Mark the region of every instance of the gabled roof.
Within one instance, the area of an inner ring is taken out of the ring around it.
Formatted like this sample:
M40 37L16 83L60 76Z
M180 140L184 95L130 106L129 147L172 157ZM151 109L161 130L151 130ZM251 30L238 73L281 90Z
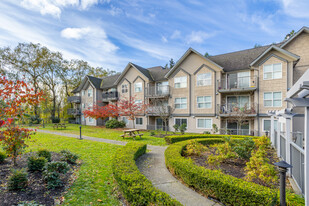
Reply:
M122 73L121 74L117 79L114 84L117 85L120 81L125 75L130 68L130 67L134 67L136 69L144 76L150 80L153 81L153 80L148 70L138 65L134 64L130 62L129 62Z
M168 78L177 67L191 54L189 53L194 53L201 57L212 64L213 64L222 69L223 69L223 67L215 62L211 60L211 59L204 56L195 50L191 48L189 48L185 53L176 63L167 73L165 76L165 78Z
M294 61L299 59L300 57L292 53L274 45L271 46L267 49L258 57L251 63L250 62L250 66L252 66L265 56L266 54L272 50L275 50L281 53L286 55L287 56L291 57Z
M117 75L113 75L105 77L102 78L101 84L100 88L102 89L106 89L116 87L115 83L117 79L118 79L121 74L115 74Z
M80 85L72 91L72 93L76 93L82 90L83 87L87 81L88 80L96 89L100 89L100 85L101 85L102 78L92 77L94 76L87 75L82 81Z
M280 47L282 48L288 44L294 39L298 36L303 32L305 32L309 33L309 28L304 26L305 27L303 27L291 37L283 43Z
M169 71L171 69L165 69L165 68L161 66L157 66L155 67L147 68L147 69L152 77L154 81L161 81L168 80L165 77L165 76Z
M149 79L152 80L153 80L151 75L150 74L148 70L140 66L133 63L130 63L138 70Z

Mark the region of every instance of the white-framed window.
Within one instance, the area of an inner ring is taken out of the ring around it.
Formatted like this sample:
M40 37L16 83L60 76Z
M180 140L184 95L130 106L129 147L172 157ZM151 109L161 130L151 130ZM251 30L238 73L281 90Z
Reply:
M87 108L86 107L85 103L83 103L82 106L83 109Z
M211 73L204 73L202 74L198 74L197 77L197 86L206 86L211 85Z
M89 123L93 123L94 119L93 121L93 118L89 117Z
M93 89L91 88L89 88L88 91L88 97L92 97L93 93Z
M142 92L142 82L139 82L134 84L135 92Z
M135 119L136 125L143 125L143 118L137 118Z
M282 105L282 93L280 92L264 92L264 106L267 107L281 107Z
M82 121L85 121L85 118L83 114L82 117Z
M197 99L197 108L200 109L211 108L212 104L212 100L211 96L198 96Z
M186 97L183 97L179 98L175 98L175 108L178 109L186 109L187 107L187 99Z
M274 64L264 65L263 70L263 76L264 80L275 79L281 79L282 77L282 64L280 63L276 64Z
M175 77L174 80L174 87L177 88L186 88L187 86L187 76L184 76L180 77Z
M122 121L125 122L126 126L129 122L128 119L126 117L122 117Z
M124 84L120 87L123 87L121 89L122 93L127 93L128 91L128 85L126 84Z
M82 96L85 96L86 91L84 90L82 90Z
M142 104L142 100L135 100L135 104Z
M203 118L199 118L198 120L197 118L197 128L200 129L211 129L212 127L212 119Z
M188 122L186 118L175 118L175 124L179 126L183 125L181 124L186 124L188 128Z
M269 119L263 119L263 132L270 131L271 124L271 120ZM274 129L277 130L277 126L278 120L274 120Z

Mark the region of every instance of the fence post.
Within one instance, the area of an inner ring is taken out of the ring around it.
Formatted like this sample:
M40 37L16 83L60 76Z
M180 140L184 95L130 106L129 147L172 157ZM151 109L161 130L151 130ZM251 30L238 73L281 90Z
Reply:
M277 128L277 149L276 147L277 151L277 156L280 157L281 155L280 149L281 139L281 124L278 119L277 123L278 121Z
M274 115L272 115L271 118L271 125L270 132L271 138L271 142L274 147L275 144L275 136L274 131L275 133L274 126Z
M304 164L305 170L304 168L305 180L305 189L304 187L305 193L305 205L308 206L309 206L309 169L309 107L304 107L305 111L304 132L304 141L305 139L304 147L305 145L304 152Z
M290 159L291 155L290 152L291 136L291 118L289 117L287 118L286 119L286 145L285 144L286 148L286 159L285 161L289 164L291 164L291 160ZM290 175L291 170L288 170L288 175Z

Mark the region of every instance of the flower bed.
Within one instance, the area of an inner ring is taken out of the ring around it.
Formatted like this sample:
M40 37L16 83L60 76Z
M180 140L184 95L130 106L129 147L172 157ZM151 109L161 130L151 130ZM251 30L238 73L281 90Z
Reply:
M182 156L183 150L190 141L184 141L169 146L165 153L166 164L170 171L178 177L182 179L188 185L193 187L202 193L207 196L214 197L225 204L230 205L279 205L279 200L278 190L273 189L240 179L224 174L217 170L211 170L195 165L193 161ZM296 195L288 193L287 198L288 205L304 205L304 200ZM217 138L211 138L205 139L197 139L197 141L205 145L223 142L223 139Z
M135 162L136 159L146 152L147 145L143 143L132 142L121 148L117 151L114 159L112 167L114 176L127 201L131 204L140 206L145 205L181 205L179 202L173 199L167 194L158 190L159 189L154 188L152 184L145 176L141 174Z

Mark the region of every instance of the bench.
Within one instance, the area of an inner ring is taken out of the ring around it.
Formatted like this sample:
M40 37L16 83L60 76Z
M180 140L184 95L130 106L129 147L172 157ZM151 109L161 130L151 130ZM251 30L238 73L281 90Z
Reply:
M62 129L66 129L66 127L65 123L57 123L53 125L53 129L57 129L61 128Z

